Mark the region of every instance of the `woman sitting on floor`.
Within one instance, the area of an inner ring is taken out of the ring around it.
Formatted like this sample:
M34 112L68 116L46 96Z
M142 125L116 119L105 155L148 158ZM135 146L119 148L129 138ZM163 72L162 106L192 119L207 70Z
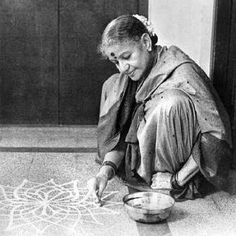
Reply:
M89 189L100 198L109 180L116 174L128 183L134 184L134 187L143 186L150 189L167 189L175 199L183 200L199 197L206 193L205 189L201 187L207 182L221 189L226 186L231 157L231 141L230 126L228 116L208 77L198 65L176 46L164 47L157 45L157 37L153 32L151 25L144 16L122 15L109 23L103 33L100 48L101 54L115 64L119 72L110 77L103 85L101 100L100 115L98 127L98 145L99 155L98 159L102 164L98 174L93 178L89 180Z

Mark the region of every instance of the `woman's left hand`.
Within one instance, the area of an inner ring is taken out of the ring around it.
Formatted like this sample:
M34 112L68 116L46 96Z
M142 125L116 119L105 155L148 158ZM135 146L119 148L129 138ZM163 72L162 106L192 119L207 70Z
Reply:
M167 172L157 172L157 173L153 175L152 180L151 188L156 189L168 189L168 190L172 189L171 184L171 176L173 175Z

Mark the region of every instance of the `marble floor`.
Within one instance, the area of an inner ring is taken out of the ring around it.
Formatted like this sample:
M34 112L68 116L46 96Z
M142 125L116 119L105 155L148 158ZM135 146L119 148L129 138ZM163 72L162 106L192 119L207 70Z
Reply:
M97 172L99 167L94 161L96 154L96 127L91 126L73 127L0 127L0 235L7 236L17 236L40 235L44 236L65 235L81 235L142 236L157 236L161 235L170 236L180 236L194 235L205 236L236 235L236 173L233 169L230 174L230 193L222 192L214 193L202 199L175 203L174 207L168 220L158 224L143 224L132 221L127 215L122 204L122 197L128 193L128 189L116 178L109 183L106 194L110 196L105 200L105 206L97 209L88 198L82 205L83 211L74 203L75 183L78 188L80 196L84 196L87 180Z

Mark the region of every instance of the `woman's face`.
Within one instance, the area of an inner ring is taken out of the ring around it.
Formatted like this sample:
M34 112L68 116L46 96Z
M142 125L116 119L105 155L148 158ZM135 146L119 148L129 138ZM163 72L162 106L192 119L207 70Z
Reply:
M118 44L112 45L106 48L105 52L110 61L114 63L120 72L123 73L127 74L133 81L138 81L145 73L149 67L151 57L150 55L151 47L150 42L145 41L146 39L142 36L140 40L136 42L137 41L126 41Z

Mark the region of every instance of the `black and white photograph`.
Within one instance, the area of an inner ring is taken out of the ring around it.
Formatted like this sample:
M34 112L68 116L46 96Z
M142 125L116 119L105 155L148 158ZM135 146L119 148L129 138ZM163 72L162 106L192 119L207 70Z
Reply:
M227 236L236 236L236 44L236 0L0 0L0 236Z

